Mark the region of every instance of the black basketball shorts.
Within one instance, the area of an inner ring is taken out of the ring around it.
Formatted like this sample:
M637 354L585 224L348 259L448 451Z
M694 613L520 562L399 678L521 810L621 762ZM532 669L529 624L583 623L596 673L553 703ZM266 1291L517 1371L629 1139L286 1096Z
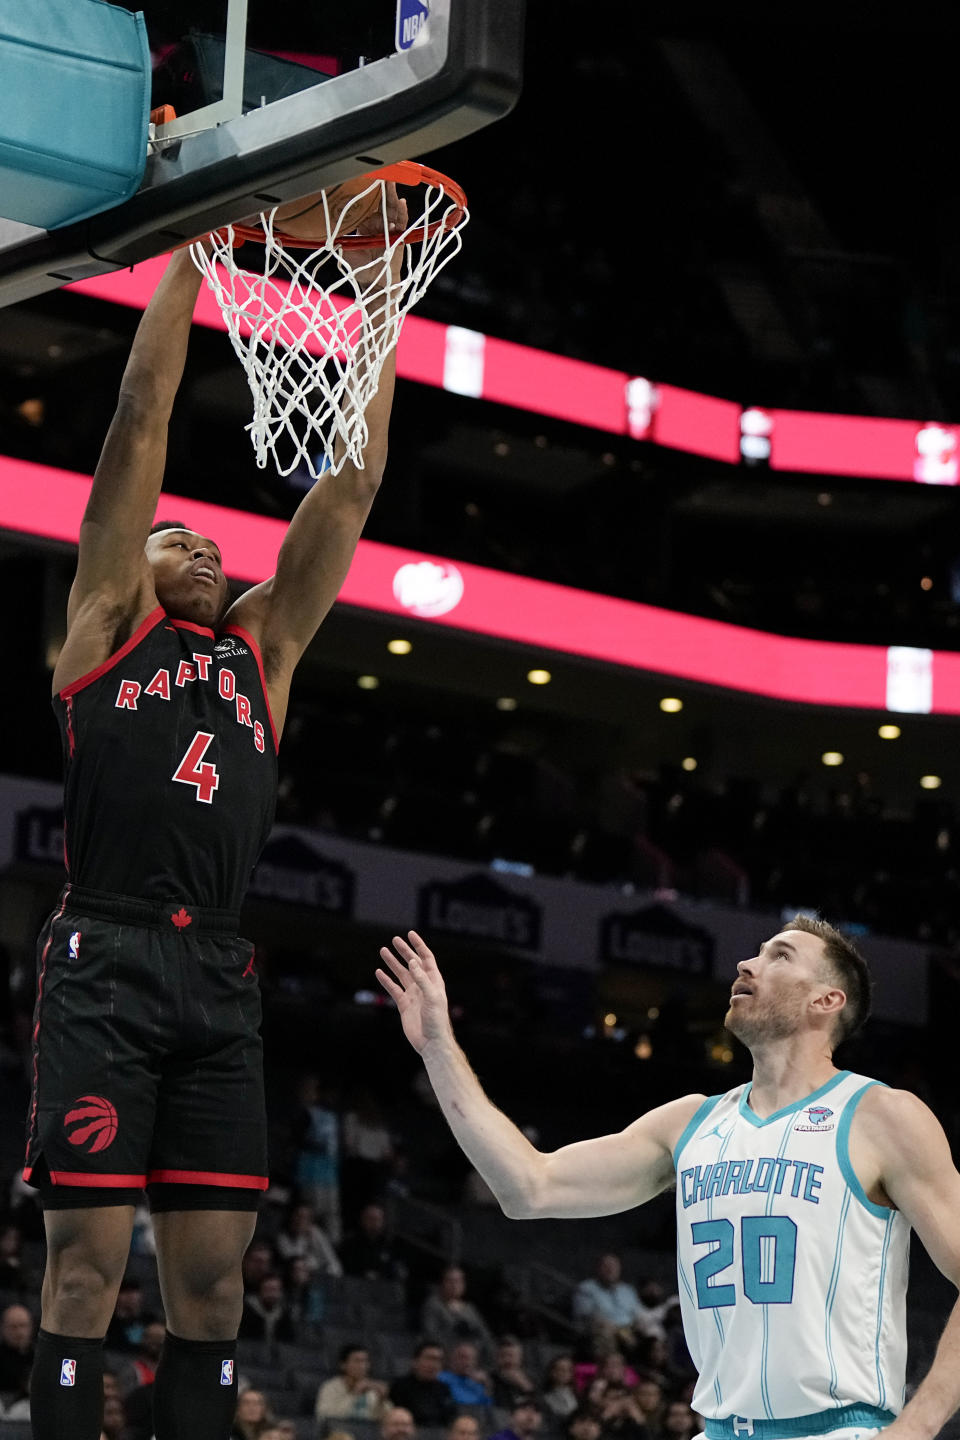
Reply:
M68 886L40 935L24 1179L39 1187L46 1208L135 1203L145 1187L153 1209L256 1209L268 1182L259 985L252 944L236 935L236 916L177 904L159 905Z

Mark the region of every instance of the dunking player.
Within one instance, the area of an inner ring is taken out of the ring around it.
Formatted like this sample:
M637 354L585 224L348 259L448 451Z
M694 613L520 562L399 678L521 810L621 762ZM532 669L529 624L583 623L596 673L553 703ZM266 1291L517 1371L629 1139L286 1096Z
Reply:
M689 1095L652 1110L617 1134L570 1144L552 1153L540 1153L488 1099L453 1036L442 977L429 947L415 933L382 949L378 979L397 1004L406 1036L424 1060L430 1081L458 1142L511 1217L583 1217L621 1213L676 1185L678 1268L686 1339L699 1374L692 1407L705 1418L707 1440L791 1440L824 1435L860 1440L884 1428L891 1440L931 1440L960 1405L960 1302L951 1313L929 1373L905 1407L905 1298L911 1225L944 1275L960 1283L960 1182L942 1127L919 1098L833 1066L833 1046L860 1026L869 1009L869 978L863 961L844 937L823 922L799 917L738 965L725 1024L753 1053L753 1080L720 1096Z
M200 274L186 251L174 255L139 325L81 528L77 572L69 599L67 636L53 676L54 704L64 737L67 886L41 937L25 1177L42 1191L48 1252L31 1393L33 1434L39 1440L98 1440L102 1404L102 1344L127 1259L135 1202L145 1185L153 1210L167 1335L154 1386L155 1440L227 1440L236 1404L235 1341L242 1305L241 1264L267 1177L259 996L251 945L237 936L237 911L275 810L276 756L293 670L342 585L384 467L395 374L391 355L365 416L369 432L362 469L350 463L319 481L297 509L280 550L275 576L231 602L218 546L173 521L151 529L162 485L168 420L181 377ZM397 224L404 223L403 205L391 195ZM354 252L350 264L365 265L370 252Z

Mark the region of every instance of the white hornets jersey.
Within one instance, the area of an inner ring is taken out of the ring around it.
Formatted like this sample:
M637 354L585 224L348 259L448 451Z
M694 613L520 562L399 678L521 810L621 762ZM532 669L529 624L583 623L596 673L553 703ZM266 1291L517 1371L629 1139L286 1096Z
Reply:
M764 1440L823 1434L846 1427L876 1428L890 1423L903 1405L906 1357L905 1301L910 1227L901 1212L871 1203L852 1168L847 1150L850 1126L858 1101L876 1081L842 1070L816 1092L762 1120L748 1106L750 1083L704 1101L675 1146L679 1291L688 1348L699 1375L692 1405L705 1420L708 1440L729 1440L746 1435Z

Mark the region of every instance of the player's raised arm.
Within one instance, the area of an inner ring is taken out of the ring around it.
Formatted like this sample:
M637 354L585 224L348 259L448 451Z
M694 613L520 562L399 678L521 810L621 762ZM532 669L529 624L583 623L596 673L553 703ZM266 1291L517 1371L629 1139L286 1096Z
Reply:
M392 950L383 946L377 978L396 1003L406 1037L422 1057L432 1086L457 1142L494 1193L505 1214L515 1219L544 1217L575 1218L618 1213L645 1202L673 1184L672 1148L704 1097L688 1096L647 1113L620 1133L577 1142L550 1153L539 1152L486 1095L453 1034L443 979L431 950L415 932L409 932L409 943L395 936Z
M201 277L187 250L174 253L140 321L121 383L117 408L102 450L80 531L77 573L68 604L68 629L91 604L113 609L134 603L139 589L151 583L143 547L154 517L162 484L166 455L168 421L183 371L191 322Z

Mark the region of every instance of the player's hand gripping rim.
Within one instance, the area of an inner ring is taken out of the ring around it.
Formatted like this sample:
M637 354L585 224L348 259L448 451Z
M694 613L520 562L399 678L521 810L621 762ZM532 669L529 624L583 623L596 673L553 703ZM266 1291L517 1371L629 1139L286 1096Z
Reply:
M387 969L377 968L376 975L378 981L397 1006L404 1032L414 1049L421 1053L430 1042L446 1040L452 1034L444 982L432 952L420 936L412 930L408 933L409 943L400 936L393 936L393 951L387 946L381 947L379 954Z

